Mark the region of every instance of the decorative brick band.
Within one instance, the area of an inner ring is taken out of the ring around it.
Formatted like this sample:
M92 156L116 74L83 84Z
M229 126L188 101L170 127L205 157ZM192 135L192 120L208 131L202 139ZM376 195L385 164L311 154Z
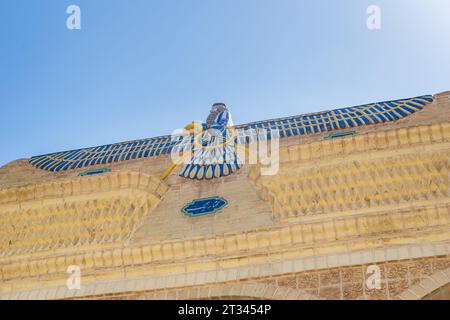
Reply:
M57 253L57 249L70 248L79 250L94 245L113 243L119 244L125 242L141 223L143 218L155 207L168 187L158 179L144 174L136 173L116 172L98 176L75 177L71 179L52 182L47 182L32 186L7 189L3 189L0 193L0 257L12 256L20 259L22 254L29 258L29 254L50 251Z

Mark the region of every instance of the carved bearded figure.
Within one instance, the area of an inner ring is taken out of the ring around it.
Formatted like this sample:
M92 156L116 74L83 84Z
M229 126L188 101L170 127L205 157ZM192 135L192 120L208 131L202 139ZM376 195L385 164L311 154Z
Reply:
M237 171L240 167L235 148L235 138L232 134L232 130L227 129L233 126L231 115L224 103L214 103L205 123L202 124L202 131L198 133L194 133L192 148L192 155L181 171L180 176L187 178L200 180L226 176Z

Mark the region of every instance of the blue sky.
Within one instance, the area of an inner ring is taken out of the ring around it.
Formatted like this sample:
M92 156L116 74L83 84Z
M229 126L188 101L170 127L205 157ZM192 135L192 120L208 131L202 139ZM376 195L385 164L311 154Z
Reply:
M450 0L342 0L338 1L312 0L157 0L0 0L0 166L16 159L46 153L167 134L195 119L205 120L212 102L223 101L229 106L236 124L372 102L434 93L450 90ZM366 28L366 8L373 3L382 9L382 30L371 31ZM66 25L66 7L76 3L81 9L81 30L67 30Z

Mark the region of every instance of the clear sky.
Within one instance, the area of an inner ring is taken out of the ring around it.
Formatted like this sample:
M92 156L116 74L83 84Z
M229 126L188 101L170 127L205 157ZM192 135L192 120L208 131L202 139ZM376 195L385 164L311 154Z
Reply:
M221 101L227 103L236 124L391 99L404 98L450 90L450 0L309 0L13 0L0 0L0 166L15 159L46 153L167 134L195 119L205 120L212 102ZM81 30L67 30L66 25L66 7L76 3L81 9ZM366 8L373 3L381 8L381 30L368 30Z

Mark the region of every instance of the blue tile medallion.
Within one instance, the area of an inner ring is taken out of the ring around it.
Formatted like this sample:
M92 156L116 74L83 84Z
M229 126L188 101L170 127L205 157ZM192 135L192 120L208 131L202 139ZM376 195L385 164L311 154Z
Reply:
M228 201L222 197L214 196L213 197L203 198L196 199L185 205L181 210L185 214L192 217L215 213L228 205Z
M104 173L111 172L111 168L103 167L105 168L92 169L84 171L78 174L78 176L88 176L100 174Z

